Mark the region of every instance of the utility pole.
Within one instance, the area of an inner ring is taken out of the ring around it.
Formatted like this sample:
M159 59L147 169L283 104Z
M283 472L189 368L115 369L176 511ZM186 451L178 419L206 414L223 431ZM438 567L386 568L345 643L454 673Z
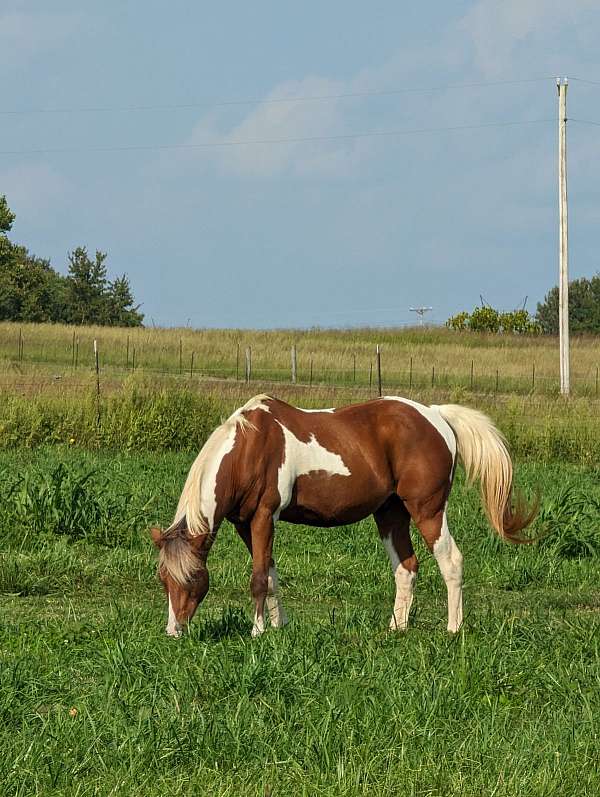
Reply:
M424 320L424 314L429 311L432 311L433 308L429 306L421 306L419 307L410 307L408 311L415 312L419 317L419 326L423 326Z
M561 394L568 396L570 392L569 326L568 277L568 218L567 195L567 151L566 134L567 122L566 99L568 83L567 78L557 78L558 100L558 166L559 188L559 333Z

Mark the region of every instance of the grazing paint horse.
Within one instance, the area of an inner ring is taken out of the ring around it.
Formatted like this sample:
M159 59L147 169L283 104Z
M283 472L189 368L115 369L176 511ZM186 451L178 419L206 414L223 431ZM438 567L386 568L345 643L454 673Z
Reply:
M159 573L169 600L167 634L178 637L209 589L207 557L223 518L232 522L252 556L251 593L255 603L253 637L265 631L264 603L274 628L288 622L278 594L277 570L272 555L275 520L325 527L354 523L373 514L394 573L396 594L390 628L402 630L407 627L418 565L408 529L412 518L437 562L448 592L448 630L455 633L462 624L462 556L448 528L446 508L457 460L461 459L469 481L479 478L484 509L492 526L506 541L527 542L518 533L533 520L538 508L512 503L512 463L501 434L484 414L458 405L425 406L411 400L390 396L334 410L302 410L264 394L250 400L212 433L191 468L172 524L167 530L151 529L152 538L159 549Z

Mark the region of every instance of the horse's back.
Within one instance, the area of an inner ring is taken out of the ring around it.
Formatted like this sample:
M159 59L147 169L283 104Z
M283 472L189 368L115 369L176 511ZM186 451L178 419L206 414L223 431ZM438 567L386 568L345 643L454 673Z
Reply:
M244 452L239 452L250 471L256 471L248 477L267 488L283 519L320 525L333 525L352 522L371 513L394 492L409 498L428 490L434 492L450 478L454 457L447 438L453 432L434 409L401 399L378 399L333 410L306 411L275 398L264 398L260 407L244 412L254 430L242 436Z

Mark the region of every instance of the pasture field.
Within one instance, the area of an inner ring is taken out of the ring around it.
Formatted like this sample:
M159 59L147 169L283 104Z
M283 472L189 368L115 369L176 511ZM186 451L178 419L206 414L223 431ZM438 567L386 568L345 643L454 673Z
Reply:
M291 345L297 346L298 383L366 388L377 385L375 347L381 345L384 389L404 390L437 387L443 389L463 388L482 392L557 395L559 386L558 342L552 336L527 336L458 332L442 328L391 328L283 330L189 329L78 327L42 324L19 324L4 322L0 324L0 384L28 383L32 374L45 370L49 380L88 373L93 365L93 339L98 340L104 379L120 379L135 368L147 374L227 379L244 379L246 348L251 348L252 378L257 381L289 382L291 378ZM575 395L598 397L600 357L596 336L574 336L571 340L571 383Z
M193 454L166 452L116 453L57 447L1 451L0 566L0 796L223 795L234 797L277 795L465 797L543 797L600 794L600 633L600 483L598 467L529 460L518 465L518 481L528 490L539 484L544 498L536 530L548 534L533 546L508 546L494 537L483 518L476 489L466 491L460 475L449 507L450 525L465 556L465 627L455 638L446 634L445 590L432 558L417 544L421 564L411 628L405 635L386 632L394 597L390 569L371 520L348 528L322 530L279 524L276 546L283 601L291 620L287 628L250 639L249 556L229 526L222 527L210 557L211 590L187 636L177 641L164 636L165 601L155 575L155 554L144 532L153 521L168 524Z

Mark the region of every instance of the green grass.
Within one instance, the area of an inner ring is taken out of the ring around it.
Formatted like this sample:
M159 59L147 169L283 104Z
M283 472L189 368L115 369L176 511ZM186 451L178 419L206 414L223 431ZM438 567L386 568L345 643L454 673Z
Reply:
M600 709L599 624L600 531L597 510L600 493L599 471L561 464L519 466L520 484L542 487L544 503L538 530L549 532L541 545L511 548L488 532L475 491L466 492L460 478L450 503L450 525L465 556L465 628L453 639L445 633L445 591L434 563L419 543L420 571L411 631L401 635L385 632L394 597L391 573L371 520L348 528L321 530L280 524L276 545L283 601L291 620L289 627L250 639L249 557L229 526L223 526L210 557L211 590L187 636L176 642L164 636L165 601L155 575L155 553L142 530L152 523L169 521L191 457L179 454L112 455L54 448L0 453L4 497L11 483L23 501L59 481L62 497L48 502L61 507L54 523L39 527L47 507L34 501L33 519L21 514L14 500L4 500L0 509L0 795L157 795L417 795L425 797L600 794L598 715ZM96 489L93 509L87 517L77 485L93 469L85 485ZM61 462L67 476L55 477Z

